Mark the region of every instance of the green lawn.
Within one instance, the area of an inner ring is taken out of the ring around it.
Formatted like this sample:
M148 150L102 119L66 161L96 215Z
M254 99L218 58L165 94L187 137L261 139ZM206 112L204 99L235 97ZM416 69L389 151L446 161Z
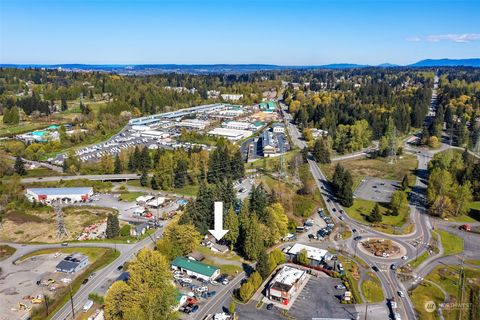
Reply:
M91 263L97 260L100 256L104 254L107 249L102 248L80 247L73 247L69 248L67 247L65 248L55 248L38 250L25 255L18 259L18 261L23 261L31 257L40 255L49 254L53 254L57 252L61 252L67 254L78 252L88 256Z
M27 175L24 177L42 177L55 176L59 176L64 175L63 173L55 171L45 168L37 168L33 169L27 170Z
M439 319L438 312L428 312L425 308L425 304L430 301L434 301L437 305L444 302L445 297L441 290L435 286L427 282L423 282L413 290L411 297L414 307L419 316L419 319L426 320L434 320Z
M375 303L383 301L384 299L383 290L377 278L377 281L369 280L364 281L361 286L361 289L364 296L368 303Z
M363 178L367 176L401 181L406 173L409 175L410 184L413 184L415 180L415 171L418 165L416 156L412 155L404 155L398 158L396 164L389 164L387 159L379 157L375 159L362 158L350 159L338 162L351 172L353 180L353 189L355 190ZM322 170L330 181L332 178L337 161L332 163L320 165Z
M450 216L447 218L449 222L450 221L458 222L473 223L480 222L480 201L472 201L469 206L470 208L469 212L465 215L455 216Z
M480 266L480 260L465 260L465 263L468 264L478 266Z
M422 262L426 260L429 256L428 252L424 251L421 255L418 256L418 258L413 260L409 263L412 268L414 269L419 266Z
M173 191L174 193L179 194L185 196L191 197L195 197L197 194L199 189L199 185L187 185L181 188L175 188Z
M145 195L145 193L141 192L126 192L120 194L119 200L126 202L135 202L137 197L139 197Z
M409 212L402 212L397 216L384 215L389 209L383 204L379 204L382 215L383 214L381 223L377 223L373 226L380 231L393 234L401 232L401 227L408 221ZM354 199L353 206L348 208L346 207L344 208L346 213L352 218L362 223L371 225L366 219L366 216L370 215L376 203L376 202L360 199Z
M443 230L438 230L436 231L440 236L444 251L444 255L450 255L457 254L463 252L464 244L464 240L460 237Z
M15 253L16 249L7 245L0 245L0 261L7 258L13 254Z

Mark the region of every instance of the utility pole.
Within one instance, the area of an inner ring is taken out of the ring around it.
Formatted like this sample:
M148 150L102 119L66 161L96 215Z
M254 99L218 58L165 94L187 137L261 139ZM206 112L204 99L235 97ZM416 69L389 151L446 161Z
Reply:
M57 237L58 239L62 239L63 237L67 237L68 235L65 224L64 219L61 200L55 200L54 202L53 200L53 205L56 216L57 228Z
M69 282L69 286L70 292L69 290L70 298L72 313L72 319L75 319L75 313L73 301L72 291L71 282Z

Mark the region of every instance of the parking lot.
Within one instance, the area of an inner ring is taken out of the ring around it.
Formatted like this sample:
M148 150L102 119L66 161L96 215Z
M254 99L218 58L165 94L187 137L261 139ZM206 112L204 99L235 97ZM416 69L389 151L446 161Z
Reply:
M215 299L217 292L225 286L231 279L226 275L221 276L215 281L210 282L202 279L198 279L194 276L190 277L184 273L175 270L174 275L175 283L180 292L187 297L187 301L180 307L181 317L183 319L193 319L198 310L205 306L206 302L211 299ZM222 279L226 279L226 281L222 283Z
M355 305L340 304L340 297L345 291L335 289L335 285L342 284L341 280L337 278L323 277L318 277L312 276L296 299L289 311L288 315L297 320L311 320L312 318L355 319L357 313ZM246 305L237 304L237 309L242 319L256 320L257 319L273 320L285 318L282 314L280 309L275 307L271 310L267 310L267 304L263 304L261 308L256 308L256 301L253 301Z
M20 319L26 311L19 308L21 303L28 307L33 306L32 299L40 295L47 294L51 296L61 287L68 285L67 279L72 279L77 275L73 274L67 274L59 272L55 272L56 266L67 254L44 254L46 255L35 256L17 265L13 264L4 269L0 281L0 311L1 309L0 320L15 319ZM39 285L35 284L38 280L43 282Z
M393 192L400 189L400 181L382 179L370 177L365 177L355 191L354 196L361 199L377 202L381 202L386 203L390 201Z

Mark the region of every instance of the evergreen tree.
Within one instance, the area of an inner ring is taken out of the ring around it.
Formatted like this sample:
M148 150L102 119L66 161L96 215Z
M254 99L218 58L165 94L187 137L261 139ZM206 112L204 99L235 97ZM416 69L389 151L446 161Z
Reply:
M185 212L181 217L181 223L190 223L194 225L200 233L205 234L209 231L208 230L213 228L213 223L214 197L214 193L211 186L204 183L202 183L199 188L199 190L195 201L187 205Z
M352 187L353 181L350 172L344 168L341 164L336 164L335 171L333 176L332 183L333 189L338 200L340 204L344 206L349 207L353 205L353 194Z
M382 215L380 211L380 207L379 207L378 203L376 203L370 215L366 217L367 221L374 223L383 221L382 220Z
M260 254L256 267L256 269L264 280L267 279L270 274L270 270L269 257L265 249L260 253Z
M409 186L409 181L408 176L409 175L405 174L402 180L401 185L402 186L402 190L406 190Z
M251 213L250 216L251 217L245 232L245 239L243 247L243 253L246 258L250 260L256 260L259 258L260 254L264 248L263 239L260 229L260 224L257 217L256 213Z
M242 154L240 150L237 150L233 155L231 161L230 160L231 175L234 180L242 178L246 175L245 174L244 162Z
M120 231L118 216L114 214L110 214L107 216L106 235L108 239L109 237L109 239L117 237L119 235Z
M263 186L264 185L259 185L258 187L252 186L249 199L249 211L251 212L255 212L260 220L260 221L264 221L265 215L265 210L269 203L268 202L268 195Z
M66 111L68 108L68 106L67 101L65 97L62 97L61 100L61 109L62 111Z
M152 176L150 183L151 188L154 190L158 190L159 188L157 181L155 177L156 176Z
M115 158L114 167L114 174L120 174L122 171L122 165L119 155L117 154Z
M324 164L327 164L331 162L330 157L330 153L327 146L326 146L324 141L323 138L320 138L315 141L314 147L312 153L313 159L317 162Z
M15 162L14 169L15 173L16 173L22 176L26 175L27 173L23 159L19 156L17 156Z
M188 166L187 162L183 159L179 158L177 161L175 170L174 185L175 188L181 188L186 185L187 179L187 174Z
M142 169L141 177L140 178L140 182L141 186L146 187L148 183L148 177L146 169L144 169L146 168Z
M238 217L234 210L232 206L228 210L224 220L224 229L229 231L224 237L225 240L229 242L230 246L230 250L233 250L234 247L237 242L239 234L239 222Z
M307 163L308 157L308 148L306 147L304 147L301 151L302 158L304 163Z
M145 146L142 150L140 155L138 156L140 161L139 163L141 168L148 170L151 169L151 160L149 152L148 147Z

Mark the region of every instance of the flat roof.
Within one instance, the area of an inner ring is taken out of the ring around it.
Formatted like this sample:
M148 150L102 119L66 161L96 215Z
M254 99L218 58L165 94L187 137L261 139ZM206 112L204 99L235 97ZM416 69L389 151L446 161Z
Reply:
M252 133L251 131L234 129L224 128L216 128L208 132L208 134L219 135L221 135L231 137L245 136L246 137L251 135Z
M291 286L295 284L305 273L305 271L301 270L300 269L288 266L284 266L277 274L272 281L274 283L274 287L278 283L288 286Z
M319 261L321 261L325 256L328 252L327 250L317 248L305 245L299 243L295 243L289 250L288 253L296 255L297 254L302 250L306 250L308 258Z
M70 195L74 194L83 195L87 194L93 191L93 187L67 187L65 188L27 188L27 191L29 191L38 195Z
M196 261L183 257L178 257L172 262L172 266L178 267L187 270L200 274L204 275L209 277L213 275L219 268L200 262Z

